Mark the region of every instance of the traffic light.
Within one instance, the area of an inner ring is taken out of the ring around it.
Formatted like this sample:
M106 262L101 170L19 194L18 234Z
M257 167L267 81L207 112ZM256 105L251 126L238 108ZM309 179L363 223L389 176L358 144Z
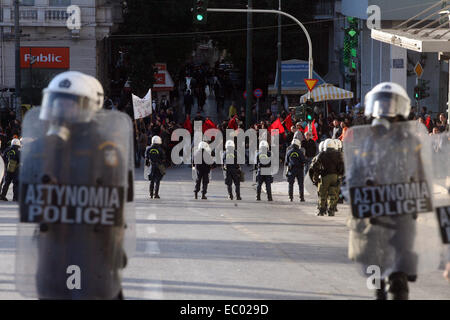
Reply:
M306 121L311 122L313 119L314 118L313 103L311 100L307 100L306 102L305 109Z
M414 88L414 97L416 101L418 101L426 98L430 96L429 89L430 91L430 87L428 86L427 85L431 82L428 80L424 80L420 79L419 78L418 83Z
M349 71L353 73L356 72L358 59L358 37L359 33L358 22L358 18L348 17L347 20L349 24L345 30L344 39L343 57L343 62L344 66L349 68Z
M296 119L299 120L305 121L306 116L305 109L305 105L303 104L301 105L296 107L295 114Z
M420 95L421 97L420 92L420 88L419 86L415 86L414 89L414 97L416 101L417 101L421 100Z
M206 0L195 0L194 2L193 13L193 17L194 23L199 24L205 24L207 21L207 13L208 1Z

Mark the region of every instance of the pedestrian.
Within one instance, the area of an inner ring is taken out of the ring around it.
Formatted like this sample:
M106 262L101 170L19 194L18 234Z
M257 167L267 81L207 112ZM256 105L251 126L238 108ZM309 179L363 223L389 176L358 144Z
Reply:
M186 92L186 94L184 96L185 114L190 116L191 114L191 110L194 103L194 101L193 97L191 93L191 90L188 89Z
M293 199L293 192L295 180L297 181L299 188L300 201L303 202L305 201L304 196L304 167L306 163L306 159L303 153L303 150L300 149L301 145L301 141L293 138L291 146L288 149L286 154L285 165L288 169L286 175L288 181L289 187L288 191L290 200L292 203Z
M8 201L6 197L10 184L13 183L13 201L18 201L19 181L20 152L21 144L19 139L16 138L11 141L11 146L6 149L3 156L6 161L6 172L0 196L0 200L4 201Z
M150 180L149 191L151 199L160 199L159 192L160 182L165 174L165 153L162 147L162 139L158 136L152 136L151 147L147 148L145 157L146 165L150 167L148 179Z
M257 194L256 200L261 201L262 184L265 183L268 201L273 201L271 187L272 182L273 184L273 177L270 171L271 167L271 152L269 149L269 145L266 140L262 140L259 145L259 149L257 155L255 170L256 170ZM267 170L268 172L263 172Z
M316 142L312 139L312 133L307 131L306 135L306 139L301 142L301 146L305 151L306 162L304 168L304 175L306 176L307 174L313 158L316 156L317 152L317 146Z
M296 139L302 141L306 138L305 137L303 131L304 130L302 126L301 122L297 122L296 125L297 130L296 131L294 134L293 140L294 139Z
M334 216L337 208L337 204L339 196L339 180L341 179L344 172L344 163L341 155L338 151L338 145L331 139L327 139L324 148L324 152L320 153L317 160L311 168L312 172L312 176L316 179L320 176L319 180L312 181L316 184L318 184L319 208L318 216L324 216L327 212L329 216Z
M206 195L208 186L210 179L210 175L212 164L208 164L206 157L211 155L211 150L208 143L204 141L201 141L198 146L197 150L194 154L194 158L193 169L195 168L195 178L194 199L198 199L198 193L201 187L202 195L201 199L205 200L207 199Z
M240 188L241 170L240 166L238 163L237 151L235 147L234 141L228 140L225 146L226 150L223 156L223 167L225 178L225 182L230 200L233 200L233 195L232 188L233 182L235 186L236 199L241 200L240 192Z

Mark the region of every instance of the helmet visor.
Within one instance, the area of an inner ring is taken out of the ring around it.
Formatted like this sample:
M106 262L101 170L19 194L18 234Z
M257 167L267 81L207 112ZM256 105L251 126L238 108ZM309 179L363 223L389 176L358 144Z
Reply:
M375 117L373 118L388 117L402 116L406 119L409 115L411 107L409 101L405 98L399 95L388 92L378 92L376 93L366 95L365 104L365 115Z
M89 122L92 118L95 112L95 109L89 98L65 93L51 92L46 92L43 97L42 108L40 114L40 119L60 123L78 123Z

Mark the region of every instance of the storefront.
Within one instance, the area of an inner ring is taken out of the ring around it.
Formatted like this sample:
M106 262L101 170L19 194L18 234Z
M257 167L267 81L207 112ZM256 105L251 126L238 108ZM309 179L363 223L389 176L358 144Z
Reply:
M48 84L55 75L70 69L70 47L21 47L20 51L21 59L20 65L21 69L22 97L22 104L28 107L39 105L42 97L42 91Z

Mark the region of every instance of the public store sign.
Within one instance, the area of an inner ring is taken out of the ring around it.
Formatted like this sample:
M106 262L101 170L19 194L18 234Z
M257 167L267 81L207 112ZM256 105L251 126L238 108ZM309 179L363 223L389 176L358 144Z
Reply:
M30 62L31 64L31 68L54 69L70 69L70 48L66 47L21 47L20 50L21 61L20 64L21 68L30 68Z

